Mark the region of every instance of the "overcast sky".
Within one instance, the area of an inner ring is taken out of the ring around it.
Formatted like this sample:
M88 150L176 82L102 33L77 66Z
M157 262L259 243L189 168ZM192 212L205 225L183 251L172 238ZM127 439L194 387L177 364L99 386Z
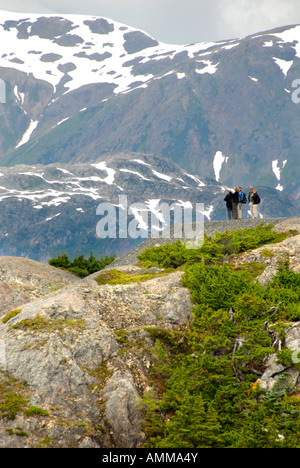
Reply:
M15 11L37 13L71 13L104 16L145 31L160 41L175 44L187 44L195 42L212 41L241 37L261 31L292 24L300 24L300 9L299 0L83 0L9 0L0 0L0 9Z

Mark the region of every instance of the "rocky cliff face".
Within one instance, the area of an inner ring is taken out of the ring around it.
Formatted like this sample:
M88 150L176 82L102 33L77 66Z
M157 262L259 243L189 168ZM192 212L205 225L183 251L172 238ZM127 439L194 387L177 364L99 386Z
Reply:
M0 349L0 447L141 447L145 437L140 425L143 413L137 403L146 391L152 388L157 391L159 383L152 380L151 369L154 363L152 350L153 342L148 327L155 327L161 330L182 330L190 325L192 307L189 290L181 286L182 271L130 284L99 285L94 276L80 281L67 273L24 259L0 257L1 287L5 294L1 296ZM268 265L261 282L275 274L279 262L289 252L292 270L299 271L300 234L283 242L268 247L273 253L266 256L262 248L245 255L238 262L257 261ZM294 389L300 388L299 371L289 366L278 365L274 357L266 364L265 373L261 379L261 385L270 389L283 373L289 374L289 385ZM298 323L286 324L286 335L280 346L296 351L300 346L300 329ZM300 229L300 218L283 221L275 226L277 230ZM131 274L141 274L140 268L133 265L113 266L119 270Z

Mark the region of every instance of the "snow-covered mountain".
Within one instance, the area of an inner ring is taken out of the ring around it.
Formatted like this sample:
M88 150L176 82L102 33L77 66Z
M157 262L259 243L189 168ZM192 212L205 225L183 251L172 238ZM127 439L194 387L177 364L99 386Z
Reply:
M72 15L38 15L5 12L0 13L0 38L2 50L0 58L0 77L6 88L6 107L2 105L0 148L3 164L28 163L49 163L62 160L93 160L103 153L122 151L140 151L165 155L192 172L230 185L232 176L239 175L242 184L248 183L249 173L255 172L257 183L268 185L298 196L299 189L292 179L299 154L299 138L300 112L293 98L295 80L300 79L300 25L290 26L240 39L214 43L201 43L184 46L165 44L159 42L144 32L106 18Z
M265 200L261 210L264 216L298 215L300 192L300 133L300 90L300 25L295 25L255 34L246 38L213 43L200 43L183 46L162 43L142 31L106 18L75 15L39 15L0 11L0 174L0 211L2 219L0 251L42 258L68 246L72 255L76 241L88 249L95 244L95 209L100 199L117 203L119 194L126 192L131 202L143 201L153 208L152 199L174 202L204 203L207 220L225 218L223 196L226 185L259 186ZM122 251L129 246L111 243L108 249ZM41 243L46 237L47 251L42 251Z
M1 151L7 153L19 148L37 135L44 135L70 119L78 112L84 112L92 105L106 103L119 94L126 94L134 90L147 88L152 82L173 76L179 81L189 77L177 64L186 56L192 60L199 57L195 71L201 75L215 73L218 67L206 57L213 51L230 48L236 45L235 41L228 41L221 43L203 43L186 46L177 46L160 43L144 32L106 18L92 17L77 15L41 15L14 13L0 11L0 39L3 52L0 57L1 77L7 88L6 105L13 92L13 98L21 114L17 116L20 123L20 130L9 135L11 145L5 140ZM92 88L90 100L76 94L73 98L79 101L70 105L70 99L66 99L67 94L84 89L90 85L99 85ZM40 104L37 109L33 102L38 100ZM31 90L34 85L34 98ZM58 112L58 101L61 105Z
M191 171L229 184L235 166L240 165L238 174L244 180L255 169L260 182L299 195L299 191L289 176L294 171L299 152L298 132L299 124L299 110L292 98L293 84L298 77L300 50L300 26L291 26L237 40L179 46L160 43L145 33L109 19L74 15L51 16L1 12L0 38L3 52L0 57L1 77L7 88L7 105L13 106L14 128L11 123L11 116L4 115L2 142L3 163L28 162L53 162L62 157L65 161L94 159L100 154L120 150L159 153L169 157ZM34 141L35 149L31 145L24 147L25 143ZM59 157L57 147L63 147Z
M173 60L178 54L185 53L192 59L196 56L203 57L199 62L198 73L215 73L217 66L212 64L210 60L205 59L208 49L230 48L237 45L236 41L228 41L217 44L213 43L203 43L186 46L177 46L160 43L142 31L133 28L106 18L92 17L77 15L41 15L13 13L0 11L1 26L0 31L0 38L3 53L0 62L0 66L6 68L12 68L31 75L38 80L42 80L52 85L54 94L68 73L69 80L65 85L64 93L70 92L88 84L103 83L113 85L115 94L123 93L137 87L144 87L154 79L161 79L163 76L153 70L153 72L132 73L134 66L168 59ZM183 79L186 73L177 73L173 70L178 79ZM21 100L22 95L16 89L16 94ZM68 72L64 70L69 63Z

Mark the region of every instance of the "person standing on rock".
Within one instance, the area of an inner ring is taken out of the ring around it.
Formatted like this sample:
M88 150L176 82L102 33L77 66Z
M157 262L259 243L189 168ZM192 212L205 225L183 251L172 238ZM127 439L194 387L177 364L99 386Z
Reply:
M251 186L249 188L249 193L248 197L250 209L251 214L251 218L254 219L255 219L255 214L253 198L254 193L254 189L251 184Z
M227 212L228 220L230 220L234 219L233 216L233 204L232 200L233 198L233 194L231 190L229 188L227 191L227 195L225 196L224 201L226 202Z
M251 214L252 219L258 219L258 205L259 205L261 201L260 197L257 192L257 190L252 187L250 187L249 198L249 202L250 206Z
M239 219L239 206L240 202L239 193L239 189L236 185L236 187L234 187L234 192L232 195L233 214L233 219L235 220Z
M254 189L253 186L250 186L249 188L249 192L248 199L250 208L251 216L252 219L256 219L254 217L254 212L253 205L254 207L253 198L253 193Z
M245 193L243 191L242 187L239 187L239 197L238 214L238 219L242 219L242 206L243 204L247 204L247 197Z

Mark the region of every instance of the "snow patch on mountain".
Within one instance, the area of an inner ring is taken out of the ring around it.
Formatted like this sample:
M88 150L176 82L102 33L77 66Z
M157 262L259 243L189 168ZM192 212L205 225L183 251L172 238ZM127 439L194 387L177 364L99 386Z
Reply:
M16 147L17 148L18 148L26 143L30 140L32 134L37 127L39 122L31 120L30 124L28 128L24 134L21 140Z
M185 175L193 180L199 184L198 186L201 187L205 187L206 185L205 183L200 180L200 179L193 175L186 173L185 174Z
M205 65L206 66L202 69L195 69L196 73L200 74L204 74L206 73L211 74L215 74L218 68L219 63L218 63L214 65L211 61L207 60L209 61L202 61L198 62L201 63Z
M280 59L276 57L273 57L273 58L275 62L279 67L282 71L285 76L287 76L288 73L294 62L295 61L287 61Z
M139 172L126 169L120 169L120 172L127 173L135 175L140 178L146 181L150 181L151 180L145 177L141 174Z
M223 164L228 162L229 158L229 157L224 156L221 151L218 151L215 155L213 163L213 166L215 174L215 178L218 183L220 180L220 175L222 168Z
M145 162L145 161L138 159L133 159L133 162L138 162L136 163L144 165L150 167L152 166L150 164Z
M300 57L300 25L298 25L290 28L280 33L274 33L275 36L279 38L285 43L294 43L296 44L292 46L296 51L296 55L299 59Z
M105 161L99 163L91 164L91 166L102 171L106 171L107 172L107 176L105 179L101 179L99 180L108 184L108 185L112 185L113 184L115 179L115 175L116 171L114 169L110 168L107 167L107 163Z
M152 169L152 171L155 176L168 182L171 182L172 178L172 177L169 176L161 173Z
M286 160L281 163L281 168L280 166L278 158L277 160L272 161L272 170L276 177L279 182L279 183L276 188L276 190L281 191L285 190L284 189L280 182L281 180L282 175L282 171L285 167L287 163L287 160Z
M274 44L272 40L270 41L266 41L263 46L264 47L273 47L273 43Z
M14 93L16 97L18 102L22 105L24 104L25 97L25 93L23 93L19 92L17 84L14 88Z

